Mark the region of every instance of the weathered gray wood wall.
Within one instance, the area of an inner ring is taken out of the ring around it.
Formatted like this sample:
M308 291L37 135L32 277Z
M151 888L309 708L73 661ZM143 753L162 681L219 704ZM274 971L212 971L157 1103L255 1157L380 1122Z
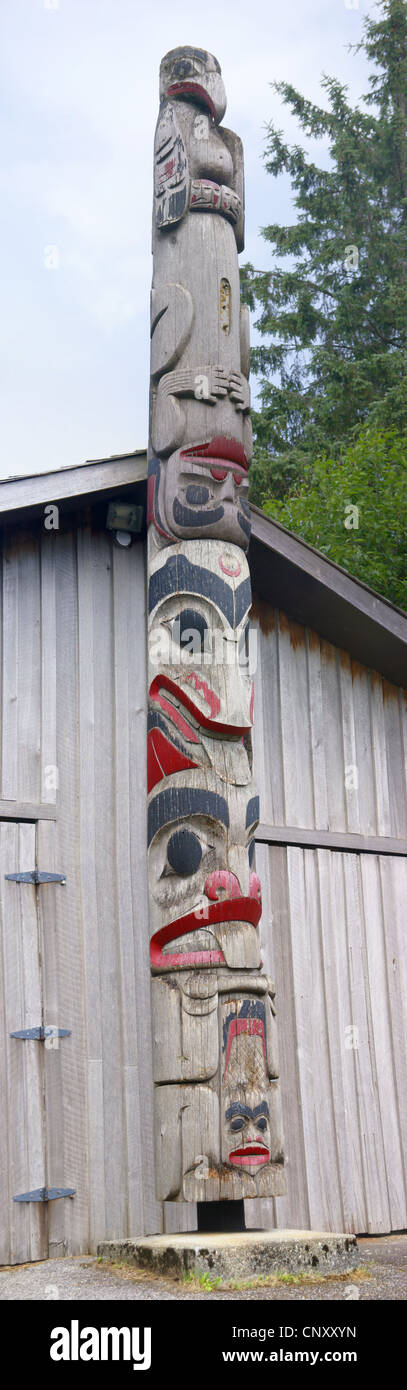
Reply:
M0 1103L9 1130L0 1129L1 1262L41 1257L48 1244L51 1253L94 1251L98 1239L195 1225L195 1208L168 1204L164 1215L154 1197L145 828L145 558L142 544L118 550L107 532L74 525L69 532L16 532L3 540L0 845L1 856ZM400 935L407 883L406 859L269 844L256 849L264 896L262 931L265 963L276 979L288 1182L288 1198L255 1205L262 1223L382 1230L407 1226L401 1150L406 1127L405 1028L402 1006ZM407 838L405 696L282 616L261 605L256 692L256 770L263 823ZM6 884L3 874L32 867L35 822L37 867L67 873L66 887ZM10 1039L8 1032L43 1021L72 1030L57 1048ZM12 1195L43 1183L76 1188L76 1197L18 1209ZM345 768L358 766L359 788L346 787ZM358 1029L357 1048L346 1046L351 1026Z
M71 1029L72 1037L60 1040L58 1050L45 1050L43 1043L7 1039L10 1147L12 1157L16 1131L28 1124L22 1112L31 1097L20 1089L13 1104L13 1070L31 1055L44 1067L47 1184L75 1187L77 1196L47 1204L50 1252L94 1250L101 1236L162 1228L162 1214L154 1195L145 829L145 554L140 543L121 551L107 532L80 527L67 534L43 531L40 539L18 533L4 541L2 631L2 743L1 798L15 801L23 815L28 803L58 803L57 820L38 820L37 867L66 873L66 887L3 884L14 914L2 913L5 937L14 931L18 907L26 914L37 892L43 943L44 1021ZM3 1151L3 1192L7 1191L6 1209L14 1216L13 1193L33 1187L30 1163L25 1178ZM12 1019L8 1002L5 1031L25 1026L23 995L16 986ZM16 1254L12 1241L10 1255L4 1249L2 1259L35 1258L36 1245ZM2 853L2 872L35 866L14 861L11 845L7 863ZM25 924L20 931L20 957L24 952ZM57 767L58 790L51 770ZM23 1207L26 1216L39 1208Z
M262 602L258 604L258 663L256 677L255 764L260 793L261 818L271 843L256 846L256 860L263 887L262 937L266 964L276 980L288 1196L261 1207L263 1220L271 1224L357 1231L386 1231L407 1226L406 1185L407 1091L406 1083L407 979L404 924L407 895L407 694L349 659L347 655ZM343 833L343 851L274 844L272 827L303 827ZM351 833L382 837L399 838L404 855L351 852Z

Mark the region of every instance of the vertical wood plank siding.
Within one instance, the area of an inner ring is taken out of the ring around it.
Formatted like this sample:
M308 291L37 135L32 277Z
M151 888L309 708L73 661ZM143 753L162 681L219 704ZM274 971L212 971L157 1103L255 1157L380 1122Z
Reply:
M145 819L146 673L145 660L145 553L140 542L120 551L107 532L82 527L37 535L19 530L4 539L2 588L1 799L18 803L57 803L58 819L37 824L37 867L67 873L66 886L24 887L3 881L5 872L32 867L34 826L2 825L0 842L2 949L0 960L1 1087L8 1127L0 1126L4 1246L0 1260L42 1257L48 1229L50 1254L95 1250L98 1239L195 1227L196 1207L156 1203L154 1189ZM288 1186L287 1198L247 1205L247 1215L258 1224L383 1231L407 1226L404 1162L407 1134L405 1070L407 967L401 944L407 893L407 863L403 858L259 845L255 854L263 886L262 936L265 964L276 981ZM407 696L261 601L257 606L255 767L263 823L407 838ZM55 1048L9 1040L10 1029L41 1021L24 1013L28 985L37 1008L33 901L38 900L38 939L42 962L43 1020L72 1030ZM76 1197L30 1208L11 1203L13 1193L40 1185L43 1166L45 1184L76 1188ZM36 1118L34 1098L43 1085L44 1104ZM347 1046L350 1026L357 1029L357 1048ZM33 1170L23 1175L29 1141ZM17 1098L21 1128L12 1122Z
M265 961L276 982L288 1193L285 1199L250 1206L251 1213L264 1225L383 1232L407 1226L406 952L401 931L407 897L407 858L258 844L255 859L263 887L262 937ZM254 753L262 820L267 824L297 826L407 838L406 691L399 690L263 602L254 604L257 633L256 709Z
M45 1186L45 1121L43 1098L44 1060L42 1049L35 1040L22 1041L9 1035L14 1031L37 1026L41 1019L41 986L39 941L35 886L5 882L5 873L24 871L35 864L35 825L3 822L0 826L0 1025L1 1029L0 1068L1 1121L0 1164L0 1264L15 1263L47 1258L46 1210L42 1204L14 1203L13 1196Z
M254 735L262 822L272 825L287 825L407 839L407 690L398 689L307 629L255 598L253 612L257 633L257 668L255 674L256 719L260 731Z
M161 1231L165 1220L154 1193L145 822L146 675L145 658L145 553L140 543L124 551L114 547L110 533L81 527L64 533L44 531L40 540L20 532L5 539L3 559L2 798L22 802L57 801L58 821L38 824L38 867L66 873L66 887L46 885L37 892L43 948L44 1019L73 1031L54 1051L37 1042L13 1044L20 1067L30 1051L44 1064L47 1144L47 1184L76 1188L76 1197L40 1206L13 1207L11 1218L28 1221L33 1211L47 1218L51 1253L92 1251L101 1237ZM36 890L2 881L10 911ZM8 861L3 847L2 874L21 866ZM56 764L58 790L45 771ZM6 839L16 834L14 825L5 828ZM21 926L20 965L24 946Z

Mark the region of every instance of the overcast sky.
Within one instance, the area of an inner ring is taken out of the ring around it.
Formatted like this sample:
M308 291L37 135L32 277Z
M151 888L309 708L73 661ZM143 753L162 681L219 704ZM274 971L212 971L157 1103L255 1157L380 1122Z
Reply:
M220 60L228 98L225 122L243 138L246 170L246 246L242 258L261 268L270 264L270 251L258 232L267 222L290 219L289 184L266 175L262 161L265 122L273 118L294 142L302 137L270 85L274 79L288 79L312 100L321 100L320 77L324 71L347 83L353 101L368 87L365 57L348 53L347 45L361 38L364 14L377 10L371 0L227 0L141 0L0 0L0 51L3 151L0 171L2 215L2 309L0 323L2 406L0 477L61 467L147 445L151 201L153 136L158 107L159 60L168 49L187 43L209 49Z

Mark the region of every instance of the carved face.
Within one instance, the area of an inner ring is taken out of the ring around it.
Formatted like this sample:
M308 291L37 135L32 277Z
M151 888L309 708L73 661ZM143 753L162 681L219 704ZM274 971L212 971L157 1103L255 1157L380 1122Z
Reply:
M209 546L199 540L187 542L168 553L168 548L151 558L149 588L149 629L148 648L150 672L150 707L161 711L181 733L187 734L188 728L232 736L243 735L250 729L252 721L253 688L249 667L249 616L251 593L248 565L241 549L212 540Z
M232 994L222 1001L221 1011L222 1083L222 1161L255 1175L259 1168L270 1161L271 1151L270 1128L270 1115L273 1100L268 1077L267 1048L268 1002L266 996L250 995L242 998Z
M245 454L239 441L215 439L175 451L164 464L157 459L151 459L149 466L149 491L148 520L152 520L163 545L172 539L187 539L197 536L206 536L236 544L246 551L250 540L250 509L248 501L248 472Z
M251 789L229 786L227 800L224 785L212 774L192 771L167 778L163 790L157 789L150 795L148 812L149 876L151 896L151 959L153 967L170 969L213 964L257 965L259 957L257 925L261 914L260 883L251 869L249 850L258 818L258 798L250 795ZM250 961L245 960L248 945Z
M225 1092L223 1098L224 1112L222 1142L222 1160L254 1176L261 1167L270 1162L270 1114L268 1101L263 1088L248 1090L242 1087L235 1092Z
M226 109L226 95L219 64L214 56L204 50L185 46L170 51L163 59L160 68L160 101L168 97L189 100L208 109L217 124L221 121Z

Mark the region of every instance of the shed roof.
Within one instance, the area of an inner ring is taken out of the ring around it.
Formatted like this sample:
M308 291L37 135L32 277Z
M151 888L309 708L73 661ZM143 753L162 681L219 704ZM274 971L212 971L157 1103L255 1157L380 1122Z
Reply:
M407 685L407 615L318 551L252 506L252 538L250 548L250 560L253 588L261 598L289 613L299 622L312 628L332 643L343 648L363 664L376 670L396 684ZM70 508L80 500L89 504L119 493L130 495L135 486L145 486L147 474L147 457L145 449L135 451L39 474L5 479L0 486L0 524L5 525L25 518L27 513L38 514L48 503L63 503Z

